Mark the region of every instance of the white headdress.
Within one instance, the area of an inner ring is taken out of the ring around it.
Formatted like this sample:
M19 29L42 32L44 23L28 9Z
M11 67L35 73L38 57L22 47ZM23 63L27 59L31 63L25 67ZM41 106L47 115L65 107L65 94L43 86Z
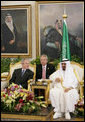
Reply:
M8 23L7 19L8 17L12 17L11 14L7 13L9 14L6 15L5 22L9 29L13 32L14 27L13 26L13 18L10 23L9 21Z
M61 75L63 79L63 85L66 87L72 87L72 83L74 87L75 82L76 83L78 83L77 79L75 75L72 67L69 60L65 59L63 59L63 60L60 64L60 69ZM66 63L66 67L65 72L62 68L62 62L65 62Z

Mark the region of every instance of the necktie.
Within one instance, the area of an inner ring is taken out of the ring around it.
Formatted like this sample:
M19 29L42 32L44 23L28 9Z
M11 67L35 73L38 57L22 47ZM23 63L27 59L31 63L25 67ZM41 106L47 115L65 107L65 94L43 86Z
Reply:
M24 75L25 71L26 70L22 70L22 77Z
M46 79L46 74L45 67L43 67L42 75L42 79Z

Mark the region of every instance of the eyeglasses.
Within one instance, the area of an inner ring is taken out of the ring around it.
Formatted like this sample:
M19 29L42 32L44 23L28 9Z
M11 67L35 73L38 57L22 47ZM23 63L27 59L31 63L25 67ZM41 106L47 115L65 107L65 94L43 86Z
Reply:
M30 64L28 63L20 63L23 64Z

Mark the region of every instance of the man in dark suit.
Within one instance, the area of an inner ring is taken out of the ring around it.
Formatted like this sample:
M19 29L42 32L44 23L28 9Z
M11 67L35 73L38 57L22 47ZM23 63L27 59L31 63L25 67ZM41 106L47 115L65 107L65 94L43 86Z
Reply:
M33 78L34 73L29 69L29 60L28 59L24 59L21 61L22 67L23 68L15 69L12 76L12 77L9 82L11 85L12 82L16 84L20 85L24 88L27 89L28 84L27 83L28 80Z
M36 66L36 81L37 83L38 79L49 79L49 77L54 71L55 73L55 68L52 64L48 64L48 59L47 55L45 55L43 54L40 59L41 64L37 65ZM37 96L41 95L39 96L44 96L45 94L45 90L41 89L36 89L35 92L36 97ZM44 99L45 98L41 99L44 100Z
M42 55L40 59L41 64L37 65L36 66L36 81L39 79L49 79L49 77L54 71L55 73L55 68L52 64L48 64L48 59L47 55ZM46 72L43 71L44 69L45 71Z
M6 21L2 24L1 29L1 52L4 53L17 53L18 49L17 48L18 37L18 33L14 23L13 20L12 16L9 14L7 14L5 20Z

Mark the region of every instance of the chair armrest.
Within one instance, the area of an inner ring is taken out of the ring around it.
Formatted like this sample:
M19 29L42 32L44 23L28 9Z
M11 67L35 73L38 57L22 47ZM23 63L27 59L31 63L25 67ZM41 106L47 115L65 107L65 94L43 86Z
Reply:
M1 81L1 90L2 92L4 88L7 87L8 87L9 83L9 81L5 80L7 81Z
M10 80L11 76L10 73L7 77L7 80Z
M84 80L83 80L79 82L80 85L84 85Z
M49 83L47 84L52 83L52 80L48 79L45 79L45 82Z
M33 81L33 79L29 79L28 82L29 83Z
M79 82L80 88L80 96L83 96L84 94L84 80L83 80Z
M30 86L31 82L33 82L33 79L30 79L26 82L28 82L28 89L30 92L31 88Z

